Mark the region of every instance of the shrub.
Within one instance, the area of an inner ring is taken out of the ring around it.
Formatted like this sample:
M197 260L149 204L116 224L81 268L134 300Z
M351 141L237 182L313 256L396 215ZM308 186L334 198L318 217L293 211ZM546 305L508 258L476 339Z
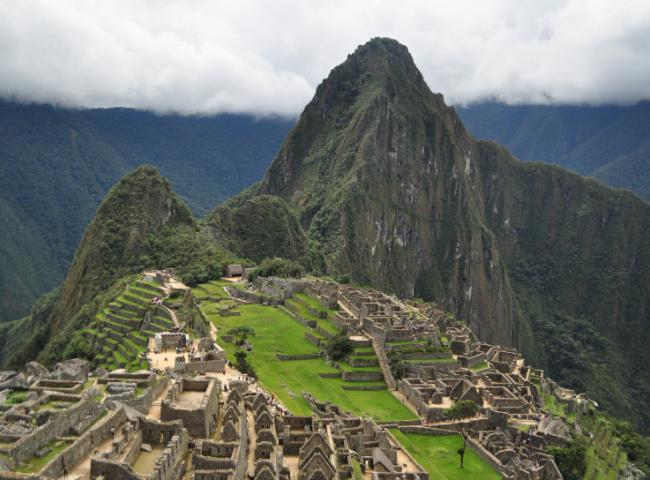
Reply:
M330 339L327 344L326 349L327 356L334 361L340 361L344 359L354 351L353 343L349 339L346 331L339 333Z

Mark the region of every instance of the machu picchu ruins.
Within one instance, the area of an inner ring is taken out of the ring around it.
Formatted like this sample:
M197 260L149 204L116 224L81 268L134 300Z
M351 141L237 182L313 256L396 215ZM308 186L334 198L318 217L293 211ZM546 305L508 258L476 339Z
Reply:
M576 425L568 424L564 415L589 415L597 406L585 396L564 389L533 367L515 349L480 342L466 324L431 304L417 301L404 301L378 291L311 277L299 278L258 277L249 282L246 269L231 267L226 278L189 288L174 278L172 271L146 272L120 294L83 334L92 339L95 350L93 361L74 359L61 362L51 371L34 361L27 364L23 372L1 371L0 479L187 480L331 480L335 479L424 480L431 478L422 458L408 450L412 439L460 438L466 455L488 472L490 478L548 480L563 478L548 448L567 446ZM269 371L287 366L279 381L260 367L254 376L237 370L237 352L243 349L253 359L263 355ZM260 328L266 316L282 316L280 343L264 346ZM327 356L327 346L343 334L351 350L337 361ZM208 335L202 336L187 324L188 308L198 315ZM470 415L450 417L453 406L475 404ZM245 340L234 325L251 327ZM373 398L386 409L373 409ZM252 311L257 323L248 322Z

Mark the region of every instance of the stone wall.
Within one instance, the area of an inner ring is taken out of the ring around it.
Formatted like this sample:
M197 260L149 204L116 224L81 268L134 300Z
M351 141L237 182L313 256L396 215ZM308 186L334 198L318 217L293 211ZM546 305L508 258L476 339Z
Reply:
M308 341L316 346L320 347L321 343L321 339L318 338L309 332L305 332L304 334L304 338Z
M97 459L93 458L91 462L91 478L95 478L102 476L107 479L116 480L141 480L139 476L133 471L130 465L112 460L106 459Z
M50 441L58 437L64 436L73 426L79 423L86 417L92 413L93 409L97 409L97 404L93 397L83 397L78 403L73 405L69 408L56 414L45 424L37 428L30 434L23 437L12 445L7 451L9 456L19 463L23 463L31 459L37 451L48 445Z
M151 384L140 397L136 397L130 400L126 400L121 402L136 409L145 415L148 412L153 402L166 388L169 383L169 378L165 376L166 377L161 377L155 380Z
M171 387L166 399L161 402L161 421L181 420L191 436L197 438L208 438L212 432L216 425L216 419L219 407L219 386L216 380L212 379L208 380L196 380L184 378ZM200 391L205 392L200 405L193 409L181 408L174 404L175 399L184 391Z
M342 385L342 390L355 391L372 391L385 390L388 388L385 384L383 385Z
M381 372L365 371L342 371L341 375L344 381L352 382L381 381L383 380L383 376Z
M194 362L186 362L184 366L183 373L194 373L217 372L223 372L225 368L226 362L225 357L220 359L208 360L204 361Z
M306 354L292 355L280 354L276 354L276 358L281 361L303 360L307 360L320 358L320 354L316 353L312 354Z
M494 469L500 472L502 469L502 465L497 458L488 451L478 442L472 438L468 438L467 445L470 448L482 459L487 463Z

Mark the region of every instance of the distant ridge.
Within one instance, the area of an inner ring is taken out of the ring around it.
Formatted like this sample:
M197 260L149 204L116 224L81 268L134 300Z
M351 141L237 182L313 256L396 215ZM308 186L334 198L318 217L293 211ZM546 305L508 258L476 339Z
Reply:
M613 187L629 189L650 202L650 101L646 101L630 106L573 106L507 105L499 103L481 103L457 109L466 126L477 138L496 141L507 147L514 155L523 160L534 160L558 164L583 175L592 176Z

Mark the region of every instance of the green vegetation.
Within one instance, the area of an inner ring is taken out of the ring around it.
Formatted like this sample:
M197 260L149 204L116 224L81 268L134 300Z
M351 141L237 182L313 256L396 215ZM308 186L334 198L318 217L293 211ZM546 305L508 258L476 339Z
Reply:
M4 220L0 233L0 321L15 320L27 315L35 299L62 282L78 245L102 198L124 174L142 164L154 165L171 180L175 189L197 215L205 215L217 204L246 188L261 177L293 123L294 119L274 118L256 118L239 115L195 116L163 115L122 108L76 109L0 101L0 216Z
M296 216L285 201L277 197L265 196L259 196L245 201L239 202L235 199L223 205L218 206L207 219L207 225L212 231L215 238L228 249L242 257L249 258L257 262L267 259L278 257L294 260L301 260L305 255L305 249L306 241L304 233Z
M354 349L352 342L349 340L347 332L341 330L341 332L330 338L327 342L325 350L328 358L334 361L341 361L343 360L353 353Z
M484 361L470 368L470 370L477 372L480 371L487 369L490 366L487 364L488 363Z
M396 350L388 350L387 355L388 360L389 368L393 376L397 380L402 379L406 372L406 365L403 359L401 351Z
M215 313L208 313L206 306L210 304L204 301L201 305L208 317L219 329L219 337L230 329L241 326L246 326L254 329L256 335L248 339L253 349L248 355L248 360L253 367L261 384L280 399L289 410L298 415L308 415L311 411L303 396L303 392L309 392L321 401L329 401L336 404L345 410L360 415L366 414L378 419L392 420L416 418L416 417L387 390L369 391L355 391L343 390L342 386L351 384L339 378L322 378L320 374L337 374L340 370L328 365L323 358L283 361L277 359L276 354L294 355L319 354L321 349L304 339L305 327L278 308L255 305L243 305L238 307L241 316L229 316L223 317ZM218 342L227 350L229 360L235 362L235 344L222 341ZM375 385L376 383L354 382L354 385Z
M552 447L548 449L548 453L552 454L555 458L556 463L562 474L565 480L581 480L586 472L587 462L587 450L586 441L582 436L579 439L571 441L567 447L562 448L556 447Z
M462 400L454 403L454 405L445 411L445 415L448 419L453 420L461 420L475 416L478 412L479 408L475 402L468 400Z
M243 373L253 378L257 378L256 372L248 360L246 348L248 344L247 340L250 336L254 336L255 332L253 328L244 325L232 328L227 331L227 335L233 337L233 343L236 348L234 354L235 361L233 366Z
M503 148L493 143L477 141L463 128L455 111L429 89L405 46L389 39L377 38L360 47L345 62L333 69L301 116L263 180L233 201L240 204L271 194L283 199L296 213L307 234L307 254L311 269L389 292L430 300L456 297L455 310L467 318L480 318L482 339L494 344L516 344L531 362L561 384L585 392L612 414L625 416L639 428L650 431L650 371L637 366L650 364L650 334L647 327L650 275L650 205L630 193L609 189L595 180L582 178L553 165L517 161ZM395 132L409 132L396 148ZM383 113L390 111L391 122L380 121ZM421 174L424 163L435 175ZM399 176L395 172L395 155L400 160ZM470 282L474 294L458 296L458 292L469 292ZM412 194L399 194L407 184ZM468 148L477 153L466 161Z
M15 405L24 402L27 398L29 392L23 391L11 391L7 396L5 401L5 405Z
M299 278L303 276L305 272L303 267L295 261L276 257L272 258L265 258L260 264L252 273L249 278L252 282L257 276L264 277L277 276L287 278Z
M390 429L394 436L415 459L429 474L431 480L458 480L467 479L496 480L502 477L469 448L464 455L464 468L459 468L458 451L463 445L463 439L460 435L438 436L404 433L396 429Z
M127 278L148 268L174 267L178 276L190 284L217 278L222 274L225 265L236 258L216 245L212 239L199 228L186 205L172 192L169 182L161 177L156 168L144 166L125 176L108 194L101 204L93 221L86 231L62 289L44 300L32 316L5 327L4 331L25 330L12 338L12 342L4 342L5 351L0 351L0 357L5 365L17 365L38 356L43 363L50 364L68 356L81 356L87 358L94 354L86 338L78 334L83 328L91 328L97 314L107 307L106 296ZM140 307L144 297L136 291L128 298L119 299L122 307ZM127 351L112 353L107 350L108 356L113 356L118 364L131 363Z
M650 105L647 101L628 106L546 105L508 105L496 102L488 102L457 109L465 125L477 138L496 141L508 148L516 157L523 160L542 161L564 166L579 173L597 178L613 187L629 189L650 201L650 163L650 145L647 141L650 129L649 117Z
M359 462L355 459L352 460L353 476L353 480L363 480L364 478Z
M605 480L616 480L619 476L620 471L625 468L628 459L647 473L649 469L647 461L650 457L650 443L647 438L633 432L629 423L610 419L604 414L590 406L584 414L566 413L566 407L552 395L542 392L541 396L545 409L553 415L561 418L568 424L576 424L583 433L575 437L567 448L554 451L557 455L558 465L566 478L579 478Z

